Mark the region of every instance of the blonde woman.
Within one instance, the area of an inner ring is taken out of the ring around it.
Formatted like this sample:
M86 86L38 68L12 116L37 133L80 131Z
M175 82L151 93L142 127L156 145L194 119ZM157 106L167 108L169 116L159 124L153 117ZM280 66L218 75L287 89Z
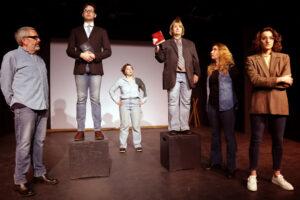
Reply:
M217 43L213 45L210 53L212 62L208 67L207 74L208 72L207 85L207 109L209 121L212 129L210 161L210 165L206 170L215 169L222 169L221 134L222 128L224 133L227 145L226 164L226 174L227 178L234 178L236 167L236 151L237 147L234 129L235 125L235 111L237 103L236 92L237 81L238 75L232 55L227 46L221 43Z

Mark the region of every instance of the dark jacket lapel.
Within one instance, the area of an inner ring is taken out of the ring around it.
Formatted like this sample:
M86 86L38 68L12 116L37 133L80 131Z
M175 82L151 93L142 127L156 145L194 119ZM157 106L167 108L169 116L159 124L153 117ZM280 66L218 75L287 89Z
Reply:
M189 52L189 48L187 42L183 37L182 39L182 48L183 56L186 62L187 60L186 55L185 54Z
M80 30L80 34L84 35L84 36L88 41L88 38L84 28L84 26L81 26Z
M170 42L172 47L176 53L178 57L178 49L176 44L173 38L172 38Z

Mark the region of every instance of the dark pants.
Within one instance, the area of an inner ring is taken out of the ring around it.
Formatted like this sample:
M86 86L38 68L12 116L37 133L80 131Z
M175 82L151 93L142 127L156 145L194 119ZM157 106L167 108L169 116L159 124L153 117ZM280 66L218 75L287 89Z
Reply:
M253 114L250 116L251 124L251 138L249 150L250 170L255 170L257 169L259 153L259 146L262 141L263 133L267 124L272 138L272 148L273 166L273 170L280 170L281 163L283 151L283 137L285 128L286 120L286 116L280 115L259 115Z
M211 146L211 164L214 165L218 164L222 165L222 157L221 146L222 148L221 139L221 131L222 127L224 132L225 138L227 145L227 169L230 171L234 171L236 168L236 153L237 149L235 133L234 134L235 118L235 113L234 109L231 109L227 111L219 111L210 105L208 107L208 115L210 123L212 129Z

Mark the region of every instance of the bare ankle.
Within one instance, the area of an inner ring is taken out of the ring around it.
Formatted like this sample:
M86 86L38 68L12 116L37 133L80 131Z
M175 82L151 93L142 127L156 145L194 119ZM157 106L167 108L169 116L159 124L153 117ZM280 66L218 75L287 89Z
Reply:
M256 170L251 170L250 173L251 176L257 176Z
M280 175L281 175L281 174L280 170L275 170L274 172L274 176L276 176L276 177Z

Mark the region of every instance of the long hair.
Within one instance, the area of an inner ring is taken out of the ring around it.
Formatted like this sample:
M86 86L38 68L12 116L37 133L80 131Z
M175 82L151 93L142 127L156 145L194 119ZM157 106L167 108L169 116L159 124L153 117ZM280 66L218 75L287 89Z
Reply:
M180 36L183 36L185 32L185 29L181 20L180 17L176 17L172 22L169 28L169 33L172 37L173 35L173 28L176 23L180 24L179 25L182 29L182 35Z
M272 51L276 52L280 52L282 49L282 43L281 45L282 38L280 34L274 29L271 27L266 27L257 33L255 39L253 41L252 47L255 52L260 52L262 51L261 44L261 36L263 32L268 31L272 32L274 39L274 43L272 49Z
M218 66L216 62L212 61L210 65L208 66L207 73L209 77L213 72L213 71L217 70L223 73L223 74L227 74L230 67L232 67L235 63L232 55L230 51L226 45L221 43L216 43L211 46L217 46L219 51L219 61Z

